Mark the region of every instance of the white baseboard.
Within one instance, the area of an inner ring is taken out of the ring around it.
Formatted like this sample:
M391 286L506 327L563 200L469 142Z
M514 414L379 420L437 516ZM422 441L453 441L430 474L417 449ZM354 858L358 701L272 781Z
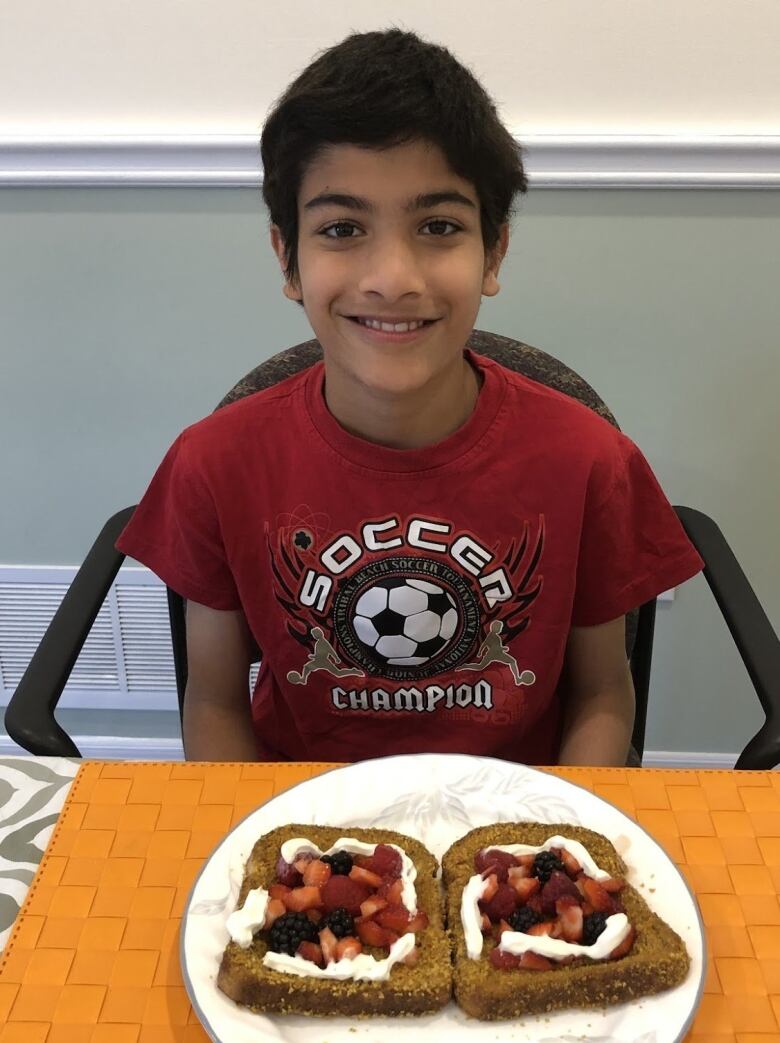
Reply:
M84 736L74 735L73 739L84 759L107 760L141 760L178 761L184 759L181 739L154 739L139 737ZM717 753L674 751L644 751L643 766L653 768L692 768L728 770L734 768L738 753ZM0 736L0 755L16 755L26 753L7 736Z
M654 768L684 768L729 770L733 769L739 755L738 753L724 753L661 751L645 750L642 761L643 767Z
M181 739L146 738L142 737L85 736L73 735L72 738L84 759L103 760L132 760L179 761L184 759ZM19 755L27 753L7 736L3 734L0 738L0 755Z

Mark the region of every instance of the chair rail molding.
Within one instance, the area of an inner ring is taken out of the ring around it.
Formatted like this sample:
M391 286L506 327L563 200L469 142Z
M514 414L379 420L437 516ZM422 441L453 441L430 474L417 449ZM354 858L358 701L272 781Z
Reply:
M772 189L780 188L780 135L565 134L554 135L517 133L530 183L534 188L595 189ZM45 136L0 136L0 187L258 187L263 183L258 135L135 134L96 136L56 135Z
M71 737L84 758L106 760L143 760L177 761L185 759L181 739L106 735L81 735L75 734ZM739 753L721 753L717 754L695 751L646 751L643 758L643 767L680 770L712 769L719 770L733 770ZM29 755L6 735L0 733L0 756L19 755Z

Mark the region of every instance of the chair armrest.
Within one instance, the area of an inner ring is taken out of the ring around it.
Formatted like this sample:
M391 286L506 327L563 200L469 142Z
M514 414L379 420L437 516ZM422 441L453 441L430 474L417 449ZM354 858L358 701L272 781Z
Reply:
M751 586L719 528L712 519L700 512L687 507L676 506L675 510L688 536L705 562L704 574L745 665L766 716L766 722L744 749L735 766L739 769L770 769L780 761L780 642Z
M135 510L133 505L117 513L106 523L72 582L21 679L6 709L5 725L10 738L35 755L80 756L79 750L54 718L54 710L101 607L125 557L113 545Z

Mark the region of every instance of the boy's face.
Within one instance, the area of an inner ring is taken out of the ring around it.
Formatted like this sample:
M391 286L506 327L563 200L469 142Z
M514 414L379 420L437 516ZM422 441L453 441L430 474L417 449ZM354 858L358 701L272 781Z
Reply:
M482 296L498 293L497 272L508 244L508 227L503 225L501 239L492 257L486 259L481 232L479 201L474 185L452 173L441 150L432 144L417 142L379 151L348 145L329 146L307 169L298 199L299 229L298 259L300 285L285 284L284 294L292 300L302 300L309 322L324 351L328 377L380 393L403 394L424 388L458 360L476 320ZM358 318L394 323L434 319L416 333L382 335L357 322ZM419 196L443 192L459 194L463 199L417 204ZM284 247L277 227L272 226L272 244L284 268ZM335 194L354 198L338 201L319 198Z

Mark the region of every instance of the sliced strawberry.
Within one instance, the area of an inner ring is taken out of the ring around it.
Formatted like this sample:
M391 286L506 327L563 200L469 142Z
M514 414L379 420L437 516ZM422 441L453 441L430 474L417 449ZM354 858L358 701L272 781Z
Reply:
M532 894L526 901L525 905L539 915L543 915L542 908L541 897L539 893Z
M625 887L626 881L621 878L610 878L599 882L601 887L610 894L620 893Z
M402 861L401 854L389 845L378 844L371 859L371 866L364 867L381 876L400 877L402 870Z
M525 933L534 936L547 936L552 935L556 925L554 921L543 921L529 927Z
M297 954L310 961L320 967L324 967L325 963L321 947L315 943L310 941L303 941L298 945Z
M521 958L508 952L505 952L497 946L490 951L489 958L493 967L502 970L508 970L517 969L521 964Z
M478 851L474 859L475 870L482 875L488 868L491 873L495 873L500 883L505 883L509 869L518 865L517 860L511 854L493 849Z
M319 939L324 959L326 964L333 962L336 958L338 940L330 928L328 926L319 932Z
M329 912L340 907L345 908L351 915L356 916L360 915L360 905L370 897L370 890L345 875L332 875L324 885L321 891L321 901L325 910Z
M351 936L347 936L337 941L336 952L336 961L341 960L343 958L352 959L363 951L362 943L357 939Z
M523 903L527 903L531 896L535 895L541 889L541 883L538 877L530 877L515 879L510 882L518 896L519 902Z
M306 867L303 873L303 881L305 886L312 886L321 887L325 884L332 874L330 865L318 859L313 859Z
M279 884L287 886L289 888L300 886L302 882L302 875L292 864L288 863L280 856L277 861L276 870L276 877Z
M321 890L316 887L304 887L296 888L289 892L283 899L285 905L288 910L295 912L305 911L313 908L322 907L323 902Z
M389 937L389 933L373 920L365 920L355 924L356 931L363 945L378 948L389 948L390 944Z
M604 913L608 916L620 911L619 905L603 887L596 881L588 877L584 882L584 888L587 899L596 911Z
M353 865L353 867L349 874L349 879L360 885L376 890L381 887L383 882L382 877L375 873L365 869Z
M593 907L588 901L584 901L582 905L583 916L587 916L592 914L595 911Z
M426 912L418 910L416 914L410 918L408 923L404 931L399 932L400 934L411 933L417 933L427 928L429 923L429 918Z
M561 849L560 854L560 858L568 875L572 878L574 878L582 871L582 867L576 858L569 852L565 849Z
M284 899L285 895L289 893L292 889L291 887L278 883L276 883L269 886L269 895L271 899Z
M551 915L555 909L555 903L561 896L568 895L574 897L579 901L581 896L576 884L569 878L567 874L560 871L554 871L542 889L541 894L542 908L546 914Z
M517 893L513 887L506 883L499 883L496 892L489 901L481 900L479 904L480 909L494 922L498 922L501 918L506 919L515 911L518 901Z
M562 908L573 906L582 907L582 900L580 896L567 895L563 895L558 899L557 899L555 904L556 912L560 912Z
M400 936L402 934L406 932L410 924L410 916L408 911L404 906L398 905L396 906L388 906L376 915L376 921L381 927L394 932Z
M634 927L630 926L629 932L625 939L609 954L609 959L618 959L626 955L632 949L636 936L636 931Z
M383 898L376 896L372 896L362 903L360 909L362 917L369 918L373 917L379 911L387 907L389 903Z
M287 909L283 901L278 898L272 898L269 902L266 911L264 923L264 929L269 929L278 918L286 913Z
M482 897L482 901L489 902L496 893L498 889L498 880L495 873L490 873L485 879L485 888Z
M556 904L562 937L568 942L577 943L581 941L583 933L583 917L582 908L578 904L570 905L561 905L568 900L562 897Z
M545 957L527 950L521 956L519 966L525 969L538 971L549 970L553 969L553 963Z
M306 853L299 856L294 863L294 869L302 876L309 862L313 860L315 856L311 853Z
M402 958L400 962L409 966L414 966L417 964L419 956L419 948L415 945L406 956Z
M514 887L515 881L531 877L531 867L518 865L510 868L507 875L507 882Z
M403 885L401 879L385 877L382 884L376 895L385 899L388 904L401 904L402 898Z
M482 916L481 926L481 930L483 933L491 931L493 925L489 917L483 913Z

